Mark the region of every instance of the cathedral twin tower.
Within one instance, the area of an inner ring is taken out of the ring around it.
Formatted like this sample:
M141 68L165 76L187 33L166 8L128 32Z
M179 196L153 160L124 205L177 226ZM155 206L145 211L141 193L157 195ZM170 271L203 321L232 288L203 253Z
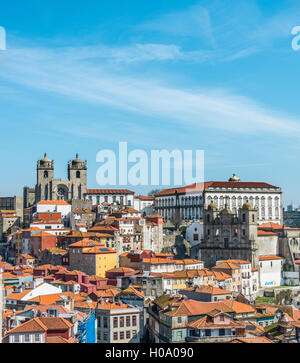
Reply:
M42 200L61 200L70 202L73 200L83 200L84 194L86 193L87 183L87 162L80 160L77 154L75 159L68 162L68 180L54 179L54 161L49 159L48 158L46 153L43 159L37 161L37 183L35 189L35 201L36 203Z

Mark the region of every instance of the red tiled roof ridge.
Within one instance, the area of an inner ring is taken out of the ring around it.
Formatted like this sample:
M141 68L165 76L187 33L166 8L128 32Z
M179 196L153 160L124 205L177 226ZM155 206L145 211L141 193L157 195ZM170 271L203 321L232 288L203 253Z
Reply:
M197 183L187 186L175 188L166 189L159 192L154 196L157 197L167 195L172 195L176 193L176 190L180 194L184 194L184 193L204 191L208 188L220 188L224 187L231 188L255 188L280 189L280 188L269 184L264 182L245 182L239 181L241 182L227 181L210 181L212 182Z

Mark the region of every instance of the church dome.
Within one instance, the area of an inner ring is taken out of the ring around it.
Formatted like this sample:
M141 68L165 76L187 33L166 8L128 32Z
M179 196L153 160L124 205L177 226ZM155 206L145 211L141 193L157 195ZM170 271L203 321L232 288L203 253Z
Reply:
M47 156L46 152L44 155L44 158L39 161L39 165L45 167L50 167L52 162Z
M251 203L247 202L243 205L243 207L241 208L249 210L252 209L253 209L253 205Z
M43 162L48 162L52 161L48 158L46 152L44 155L44 158L40 160Z
M212 209L211 210L216 208L216 206L212 201L208 207L208 209Z
M235 173L233 175L229 180L229 181L234 182L240 182L240 177L239 179Z
M78 156L80 155L76 154L76 158L72 161L72 165L77 165L82 164L82 160L78 158L80 157Z

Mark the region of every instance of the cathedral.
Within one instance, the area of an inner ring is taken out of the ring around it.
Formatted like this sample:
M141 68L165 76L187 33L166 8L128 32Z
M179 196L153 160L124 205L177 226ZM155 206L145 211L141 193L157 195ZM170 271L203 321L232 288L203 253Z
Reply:
M237 214L234 214L227 206L223 209L218 209L212 202L204 212L204 230L202 242L195 247L195 249L197 257L203 260L208 268L215 266L218 260L223 260L234 259L250 261L253 267L258 267L258 259L262 252L262 244L258 243L258 223L257 219L258 211L251 204L247 202L239 209Z
M68 180L56 179L54 177L54 160L50 160L45 153L44 158L37 161L37 182L35 188L24 187L24 203L26 208L42 200L61 200L71 202L74 200L83 200L87 187L87 162L81 160L77 154L75 159L68 162Z

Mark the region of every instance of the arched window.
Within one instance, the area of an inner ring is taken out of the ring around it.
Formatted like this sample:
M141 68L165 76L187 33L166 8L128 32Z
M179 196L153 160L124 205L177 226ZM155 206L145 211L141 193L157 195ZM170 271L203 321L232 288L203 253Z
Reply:
M44 178L48 178L48 171L44 171Z
M76 178L80 178L80 171L76 171Z

